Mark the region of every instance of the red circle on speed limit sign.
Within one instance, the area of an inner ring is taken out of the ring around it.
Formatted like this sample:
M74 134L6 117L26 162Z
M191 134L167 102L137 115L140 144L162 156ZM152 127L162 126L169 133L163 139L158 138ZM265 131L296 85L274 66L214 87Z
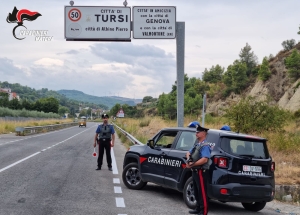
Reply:
M73 8L75 9L72 9L69 11L68 16L71 21L75 22L79 20L80 20L81 16L81 13L79 9Z

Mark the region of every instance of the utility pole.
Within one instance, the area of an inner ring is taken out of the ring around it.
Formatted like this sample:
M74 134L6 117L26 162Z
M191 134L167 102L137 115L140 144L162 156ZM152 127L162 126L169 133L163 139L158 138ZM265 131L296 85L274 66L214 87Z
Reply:
M203 102L202 117L202 127L204 127L205 118L206 108L206 93L204 93L203 98Z

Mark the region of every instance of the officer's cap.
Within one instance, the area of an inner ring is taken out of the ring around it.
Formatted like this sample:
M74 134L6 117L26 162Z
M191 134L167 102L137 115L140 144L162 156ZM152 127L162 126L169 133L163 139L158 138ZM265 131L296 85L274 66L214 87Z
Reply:
M202 127L199 125L197 125L196 128L196 133L203 131L207 132L209 129L204 127Z
M109 118L109 115L107 114L102 114L102 119L105 118Z

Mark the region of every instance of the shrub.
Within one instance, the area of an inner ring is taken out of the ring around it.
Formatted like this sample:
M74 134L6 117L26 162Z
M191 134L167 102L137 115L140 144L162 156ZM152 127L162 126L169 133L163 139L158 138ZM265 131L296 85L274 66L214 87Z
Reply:
M248 97L243 99L237 104L225 110L225 117L227 117L233 126L235 130L248 133L252 132L256 132L260 133L264 131L277 131L282 130L287 123L291 116L290 112L285 111L277 106L270 106L267 100L263 101L255 101L253 97Z
M297 118L299 118L300 116L300 109L298 110L294 113L294 117Z

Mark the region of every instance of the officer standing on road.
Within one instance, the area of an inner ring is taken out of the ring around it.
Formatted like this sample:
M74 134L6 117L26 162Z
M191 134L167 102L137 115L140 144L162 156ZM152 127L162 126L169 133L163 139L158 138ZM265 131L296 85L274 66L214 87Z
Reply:
M113 125L108 124L108 120L109 116L106 114L102 114L103 124L100 124L97 128L94 141L94 146L95 148L98 141L99 147L98 164L98 168L95 170L101 170L101 168L103 160L104 149L105 149L108 168L111 172L112 170L111 147L115 146L114 145L115 137L115 131L113 127Z
M189 211L190 214L207 215L208 211L207 185L207 180L208 172L211 150L210 145L207 143L206 138L208 129L197 125L196 128L196 137L199 142L195 144L193 148L187 152L186 156L188 159L186 167L191 168L194 187L194 194L197 201L197 205L195 209Z

